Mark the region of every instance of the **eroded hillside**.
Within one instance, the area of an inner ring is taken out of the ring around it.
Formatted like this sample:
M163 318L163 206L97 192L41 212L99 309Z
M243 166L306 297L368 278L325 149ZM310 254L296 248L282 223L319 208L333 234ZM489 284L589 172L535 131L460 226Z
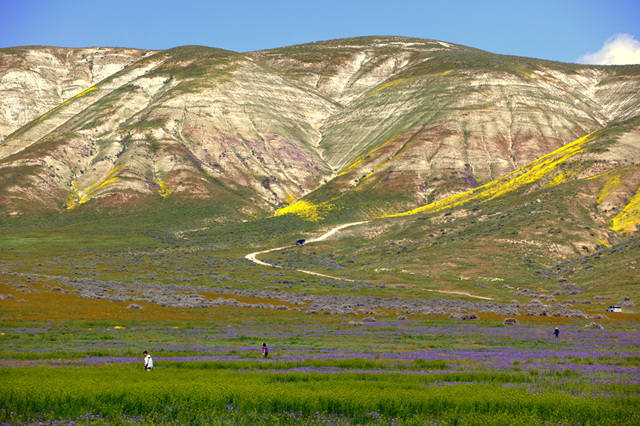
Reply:
M126 208L164 200L206 200L223 208L225 218L292 212L316 221L331 216L334 220L377 217L417 209L495 181L591 133L625 122L627 135L635 135L640 107L640 66L602 67L567 64L494 54L439 41L391 37L368 37L330 41L244 54L190 45L159 52L110 49L77 50L46 48L3 49L1 62L3 102L25 98L27 107L2 120L7 135L0 146L0 203L5 214L19 215L26 212ZM607 154L588 161L607 164L601 173L638 164L635 152L636 136L627 136L628 144L617 143L606 148ZM631 172L620 172L624 195L608 195L599 207L616 198L617 208L624 212L637 190ZM36 83L19 84L41 64L37 76L47 81L46 90L35 90ZM564 181L586 177L585 173L564 174ZM25 119L40 116L16 129Z

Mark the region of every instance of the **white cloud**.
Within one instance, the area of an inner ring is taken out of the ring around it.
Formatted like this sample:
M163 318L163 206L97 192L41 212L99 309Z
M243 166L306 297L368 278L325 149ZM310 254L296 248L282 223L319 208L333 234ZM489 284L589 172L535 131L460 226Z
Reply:
M640 64L640 41L636 40L631 34L617 34L606 41L603 46L598 52L586 54L577 59L577 63L583 64L600 65L617 65Z

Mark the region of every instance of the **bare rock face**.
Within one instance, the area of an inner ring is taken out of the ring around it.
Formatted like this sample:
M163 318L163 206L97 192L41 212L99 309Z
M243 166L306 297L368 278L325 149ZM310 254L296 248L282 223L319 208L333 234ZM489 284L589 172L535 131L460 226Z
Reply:
M15 47L17 48L0 49L0 140L13 131L42 114L90 87L94 84L118 72L151 52L137 49L107 48L91 48L75 49L51 47Z
M200 48L180 48L147 57L82 92L6 138L0 152L7 176L23 176L21 185L13 179L3 179L6 204L28 204L35 199L48 209L73 208L88 201L109 205L137 202L149 197L174 195L189 198L216 198L220 201L236 199L239 204L242 198L248 207L242 213L251 214L270 209L282 201L299 197L317 186L322 178L331 175L315 148L320 138L319 122L334 111L337 106L307 88L295 85L241 55L216 49ZM28 195L19 189L28 181L35 186Z
M188 46L157 52L111 48L68 49L43 47L0 49L0 167L0 208L5 214L85 208L117 208L165 198L209 200L241 216L269 214L303 196L307 205L352 212L361 218L412 210L497 180L586 135L614 125L627 130L616 132L616 144L562 160L580 162L564 179L581 179L637 164L637 118L640 113L640 66L594 67L503 56L438 41L390 37L369 37L325 42L243 54L199 46ZM626 185L611 184L597 203L613 218L610 207L624 209L635 193L630 171L620 172Z

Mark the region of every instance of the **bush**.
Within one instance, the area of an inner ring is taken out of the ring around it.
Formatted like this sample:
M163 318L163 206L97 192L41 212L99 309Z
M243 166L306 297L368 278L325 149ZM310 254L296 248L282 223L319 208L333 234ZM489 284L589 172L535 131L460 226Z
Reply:
M585 326L585 328L592 329L597 329L601 330L605 328L601 325L594 322L591 322L591 323Z
M460 320L474 320L479 319L479 316L474 312L470 313L466 313L464 314L456 313L452 313L449 317L449 319Z
M623 307L634 307L635 305L633 301L628 297L624 297L619 303L620 306Z

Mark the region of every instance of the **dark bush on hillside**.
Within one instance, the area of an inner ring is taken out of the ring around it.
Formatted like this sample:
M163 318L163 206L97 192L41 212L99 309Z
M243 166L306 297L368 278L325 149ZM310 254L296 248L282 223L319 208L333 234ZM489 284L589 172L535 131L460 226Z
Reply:
M535 272L540 275L541 278L545 278L548 279L552 278L553 274L549 271L545 270L536 270Z
M577 286L572 284L566 284L562 286L562 294L569 295L576 295L584 292L585 290L580 287Z

